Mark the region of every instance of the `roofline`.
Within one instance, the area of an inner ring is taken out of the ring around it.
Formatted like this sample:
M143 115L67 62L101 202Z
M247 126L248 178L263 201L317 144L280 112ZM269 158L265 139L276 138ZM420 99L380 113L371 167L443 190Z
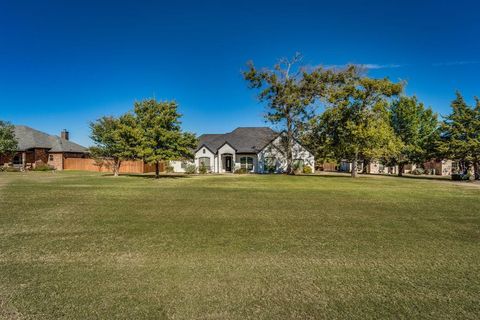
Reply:
M198 147L195 151L195 153L199 151L202 147L204 147L210 151L211 153L216 154L216 152L214 152L204 143Z
M283 130L277 134L274 138L263 147L258 153L262 151L276 139L282 134L287 132L284 130ZM294 142L295 142L300 145L300 146L306 150L312 155L314 155L312 151L307 148L295 138L293 138ZM279 151L281 150L277 147L277 148Z
M227 142L229 141L225 141L224 143L217 148L217 152L218 154L218 150L224 146L224 145L228 144L231 148L235 150L235 152L239 151L229 143Z

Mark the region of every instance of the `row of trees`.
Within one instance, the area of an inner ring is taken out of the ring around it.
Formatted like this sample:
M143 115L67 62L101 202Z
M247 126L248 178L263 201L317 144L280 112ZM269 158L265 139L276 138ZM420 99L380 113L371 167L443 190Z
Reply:
M293 59L282 59L271 69L258 69L251 61L243 75L250 87L259 90L258 99L267 104L266 120L284 129L286 138L285 150L288 172L293 174L293 164L292 145L296 139L300 140L315 153L316 158L324 161L345 159L352 162L352 177L357 176L357 162L362 161L366 164L373 160L383 160L387 165L399 165L399 175L403 174L405 164L411 163L421 165L427 160L449 158L460 161L463 172L474 166L475 176L479 179L480 141L480 108L478 98L476 107L468 106L460 94L452 104L452 113L439 123L438 115L418 101L416 97L408 97L403 94L405 83L401 82L395 83L386 78L382 79L374 79L367 76L365 70L355 65L350 65L340 69L301 66L301 56L297 53Z
M118 117L108 116L103 117L90 124L91 132L91 138L96 146L89 148L93 156L100 159L111 159L114 176L118 176L121 163L124 160L141 159L150 164L155 164L157 179L159 175L159 166L162 161L185 159L193 157L192 151L196 146L197 141L195 135L181 130L180 114L178 112L178 106L176 102L169 101L159 102L154 99L149 99L135 103L133 112L126 113Z

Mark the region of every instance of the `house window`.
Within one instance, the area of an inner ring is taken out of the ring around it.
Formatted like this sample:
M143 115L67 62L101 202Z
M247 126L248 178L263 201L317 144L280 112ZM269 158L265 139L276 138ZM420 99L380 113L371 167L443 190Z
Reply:
M188 165L188 161L183 160L182 162L181 160L181 167L182 169L186 169Z
M13 161L12 161L14 165L17 165L22 164L22 160L20 155L18 154L13 157Z
M253 158L251 157L241 157L240 160L241 168L244 168L249 171L253 170Z
M207 168L208 170L210 167L210 158L208 157L200 157L199 160L199 165L200 167L203 166Z
M204 148L203 150L203 154L205 154L206 153L206 149Z
M54 159L54 157L51 153L49 156L49 161L53 161Z
M268 173L274 173L276 170L276 159L273 157L266 157L264 163L264 171Z

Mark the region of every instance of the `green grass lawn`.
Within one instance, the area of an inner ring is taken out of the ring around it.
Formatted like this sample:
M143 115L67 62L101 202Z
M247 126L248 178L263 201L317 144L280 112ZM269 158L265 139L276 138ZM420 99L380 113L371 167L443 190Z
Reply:
M214 176L152 179L138 176L116 178L89 173L30 173L0 173L0 318L39 319L247 319L397 318L463 318L478 319L480 315L480 188L456 185L451 182L388 177L362 177L355 180L342 176L282 176L278 175Z

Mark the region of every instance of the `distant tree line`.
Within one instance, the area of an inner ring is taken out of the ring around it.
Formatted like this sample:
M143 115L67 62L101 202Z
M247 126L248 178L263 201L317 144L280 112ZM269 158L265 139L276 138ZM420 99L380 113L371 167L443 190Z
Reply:
M394 83L387 78L375 79L367 76L365 71L361 66L349 65L339 69L301 66L301 55L297 54L291 59L282 59L272 68L257 69L253 63L249 62L243 75L250 87L259 90L258 99L266 104L265 120L284 129L286 137L286 142L284 152L287 157L287 172L294 174L293 166L292 144L297 139L315 153L316 158L324 161L344 159L352 163L351 176L355 177L357 173L357 162L362 161L366 164L374 160L380 160L389 165L398 165L398 174L403 175L405 164L416 164L422 166L427 160L448 158L459 161L461 172L465 173L473 167L476 179L480 179L480 100L475 98L476 106L468 106L459 92L451 105L453 112L440 121L437 114L429 107L425 107L415 96L411 97L404 95L404 82Z

